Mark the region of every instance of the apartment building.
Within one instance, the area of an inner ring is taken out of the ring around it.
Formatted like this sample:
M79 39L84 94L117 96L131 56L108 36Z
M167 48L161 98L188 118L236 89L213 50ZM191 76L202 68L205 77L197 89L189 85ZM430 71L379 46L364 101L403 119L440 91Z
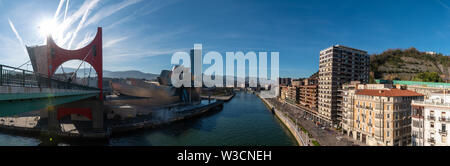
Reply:
M371 146L405 146L410 145L411 141L411 100L423 100L423 95L409 90L397 89L380 90L374 89L364 89L356 91L353 100L353 118L352 120L353 126L352 130L348 131L350 136L359 141Z
M299 102L300 105L306 108L309 108L308 111L312 111L317 112L318 106L318 84L317 79L313 78L303 79L303 84L302 86L298 86L299 88L300 93Z
M429 99L433 94L442 92L445 89L450 89L450 84L448 84L446 88L436 87L429 86L425 85L406 85L406 88L409 90L414 91L418 93L424 94L425 95L425 99ZM397 85L397 87L399 86L401 85Z
M414 91L425 95L425 99L427 99L432 95L430 94L439 93L446 89L450 89L450 83L446 83L428 82L411 81L395 80L391 81L387 80L376 80L377 83L387 83L392 84L396 87L398 88L404 86L408 90Z
M372 90L388 90L393 88L393 84L363 84L362 85L360 81L352 81L352 82L344 84L342 87L342 89L340 94L343 100L341 106L340 106L342 114L342 119L341 123L342 129L342 133L348 135L348 136L352 135L351 131L353 131L354 124L353 121L353 117L355 109L354 110L355 93L359 90L367 89Z
M288 95L288 87L286 86L280 86L280 98L279 96L280 100L285 101Z
M291 83L292 79L290 78L279 78L279 85L282 86L291 86Z
M351 83L347 83L343 85L341 95L342 95L343 101L341 108L342 114L343 114L342 119L343 119L341 123L343 135L344 134L351 136L351 130L352 132L354 125L353 127L354 103L354 99L358 84L361 82L357 81L352 81Z
M339 91L344 83L348 83L352 81L359 81L362 83L368 83L369 79L369 66L370 60L366 51L361 50L339 45L336 45L320 51L319 75L318 86L319 91L318 104L318 108L319 116L323 117L325 121L331 124L338 124L342 119L342 114L339 105L342 105L342 99L339 95Z
M316 111L317 113L318 105L318 98L317 100L318 94L318 86L317 84L315 85L304 85L299 87L300 91L300 100L299 102L301 106L306 107L311 109L311 111Z
M303 85L317 85L318 83L318 79L316 78L308 78L303 80Z
M302 79L298 79L296 80L292 80L291 82L292 86L296 86L296 87L304 85L304 80Z
M412 146L450 146L450 140L448 136L448 128L450 125L450 100L449 89L441 93L431 94L427 100L413 100L412 103L412 133L411 131Z
M298 87L290 86L288 86L287 89L287 93L286 102L287 102L294 105L299 103L300 92Z

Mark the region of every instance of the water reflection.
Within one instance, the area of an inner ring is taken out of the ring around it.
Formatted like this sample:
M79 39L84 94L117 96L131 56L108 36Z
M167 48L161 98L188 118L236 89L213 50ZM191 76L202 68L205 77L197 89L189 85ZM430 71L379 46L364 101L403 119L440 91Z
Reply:
M5 146L38 146L57 146L80 145L132 146L229 146L235 146L239 145L250 146L292 146L297 145L294 138L280 121L275 117L255 95L246 93L239 93L229 102L224 104L223 109L218 111L210 112L198 117L151 129L128 133L112 138L108 141L76 140L60 140L57 138L33 138L0 134L0 145Z

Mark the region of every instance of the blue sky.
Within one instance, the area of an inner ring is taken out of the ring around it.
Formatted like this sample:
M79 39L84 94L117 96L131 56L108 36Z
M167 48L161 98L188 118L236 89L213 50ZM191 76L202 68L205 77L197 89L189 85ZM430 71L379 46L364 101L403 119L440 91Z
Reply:
M320 50L336 44L344 45L366 50L371 54L378 53L390 48L404 48L415 47L423 51L433 51L450 55L450 0L311 0L297 1L285 0L281 1L269 0L85 0L70 0L66 11L67 0L62 1L54 0L0 0L0 64L18 66L29 60L23 45L43 45L42 22L55 18L57 26L64 22L66 26L65 30L57 35L57 43L66 48L75 49L81 47L93 38L98 26L103 27L104 43L104 69L116 71L121 70L139 70L152 73L160 73L160 69L171 69L170 61L172 53L179 51L188 51L196 43L202 43L204 51L218 51L224 56L226 51L280 51L280 77L307 77L318 70L318 55Z

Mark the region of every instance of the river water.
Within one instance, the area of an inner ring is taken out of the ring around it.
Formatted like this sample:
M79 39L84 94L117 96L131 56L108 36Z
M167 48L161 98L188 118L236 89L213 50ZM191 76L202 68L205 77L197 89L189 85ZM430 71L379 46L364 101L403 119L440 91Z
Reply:
M288 130L265 106L256 95L241 92L237 94L232 100L224 104L223 110L216 112L212 112L197 118L183 121L153 129L133 133L129 133L124 136L114 137L103 145L118 146L293 146L297 145L294 137L290 134ZM0 133L0 146L23 145L45 145L46 140L18 136L14 136ZM57 145L70 145L79 143L66 143L62 142Z

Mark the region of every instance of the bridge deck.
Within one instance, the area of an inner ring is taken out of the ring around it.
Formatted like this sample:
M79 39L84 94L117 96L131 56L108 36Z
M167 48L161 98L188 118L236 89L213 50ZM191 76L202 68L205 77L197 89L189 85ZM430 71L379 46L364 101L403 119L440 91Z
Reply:
M40 110L52 106L81 100L99 95L100 91L98 88L90 87L63 81L55 78L25 70L7 66L0 65L0 116L13 116L21 113Z

